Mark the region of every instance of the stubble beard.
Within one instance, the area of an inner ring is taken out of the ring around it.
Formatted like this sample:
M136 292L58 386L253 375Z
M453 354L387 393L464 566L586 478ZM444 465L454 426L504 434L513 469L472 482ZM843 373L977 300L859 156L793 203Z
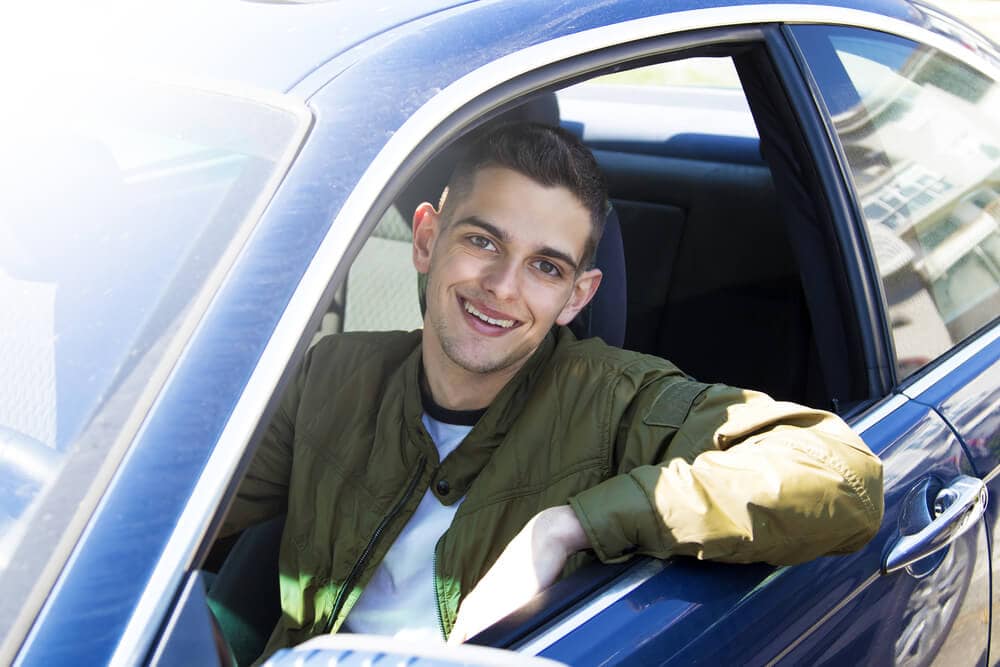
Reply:
M433 326L440 346L444 354L452 363L469 372L483 375L505 370L521 361L528 356L517 349L513 350L505 356L498 359L486 358L485 349L482 357L477 358L478 355L468 353L467 346L463 346L449 332L447 323L440 320L434 319Z

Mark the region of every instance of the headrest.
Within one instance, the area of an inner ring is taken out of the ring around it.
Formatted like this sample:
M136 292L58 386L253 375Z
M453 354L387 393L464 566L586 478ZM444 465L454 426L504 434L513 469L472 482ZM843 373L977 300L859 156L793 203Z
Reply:
M577 316L568 326L578 339L593 337L599 337L610 346L623 347L627 317L627 290L624 252L620 225L616 211L610 207L607 218L604 231L596 251L595 266L601 269L603 274L600 286L592 301Z

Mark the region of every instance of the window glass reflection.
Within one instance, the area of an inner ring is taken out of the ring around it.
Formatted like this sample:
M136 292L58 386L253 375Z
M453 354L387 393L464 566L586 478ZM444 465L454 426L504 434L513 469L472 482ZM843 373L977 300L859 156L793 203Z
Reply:
M1000 93L994 81L950 56L894 36L853 29L820 28L843 70L826 67L819 82L844 149L869 232L886 295L900 380L917 370L995 318L1000 310L1000 178ZM850 83L836 94L838 75ZM854 95L842 92L850 86Z

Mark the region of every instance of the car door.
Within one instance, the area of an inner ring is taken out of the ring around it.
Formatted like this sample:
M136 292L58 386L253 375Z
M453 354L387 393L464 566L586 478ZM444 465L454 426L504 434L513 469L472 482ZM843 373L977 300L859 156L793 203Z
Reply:
M1000 391L1000 337L995 324L992 331L982 334L982 348L975 351L971 350L962 367L950 369L952 374L946 381L962 383L949 393L943 386L941 396L924 395L948 420L965 444L976 472L984 479L993 502L987 507L986 520L990 537L992 574L991 609L996 610L1000 601L1000 555L997 545L1000 517L996 499L1000 496L1000 480L997 475L1000 464ZM992 618L989 655L991 665L1000 660L1000 622L994 614Z
M920 333L918 338L934 342L933 332L948 342L921 357L904 349L885 347L897 366L879 393L849 421L884 461L886 513L880 533L864 550L851 556L827 558L796 567L756 572L673 561L661 572L625 578L599 611L583 607L529 647L566 662L635 660L680 664L704 660L750 663L925 664L936 660L948 665L985 663L988 655L990 574L987 529L994 524L981 518L986 501L982 480L990 462L975 462L992 455L988 446L973 454L966 440L984 444L995 438L996 332L989 328L994 283L981 278L982 293L968 298L981 314L962 309L950 329L930 295L922 292L918 315L933 309L939 331ZM807 102L858 98L852 82L828 78L837 54L821 40L830 28L796 26L788 36L802 46L799 63L812 76L807 94L798 96L795 67L783 67L782 47L774 40L771 53L785 73L789 97L804 104L798 117L811 141L817 170L826 172L828 201L837 202L839 187L845 197L842 223L858 229L856 245L846 256L865 257L870 243L875 249L875 262L844 266L844 270L866 274L879 303L883 280L882 236L874 236L857 211L872 211L856 182L868 163L851 170L856 156L872 157L840 134L836 106L829 117L808 110ZM916 317L899 318L891 297L886 310L877 306L867 311L874 336L882 328L909 326ZM937 534L941 548L932 553L914 548L914 535ZM948 409L964 408L969 436L956 435ZM846 158L842 174L837 163L821 164L824 141L830 153ZM902 381L906 374L923 367L918 380ZM858 290L854 295L859 305L871 297ZM876 45L891 38L876 35ZM861 274L855 285L866 284ZM634 654L622 646L636 646Z
M840 27L800 26L792 29L833 119L869 234L887 303L897 362L898 391L945 419L968 455L968 471L997 492L1000 391L1000 326L996 320L1000 307L1000 86L992 63L968 57L969 51L952 54L908 38ZM984 520L992 542L997 539L997 514L994 502ZM995 626L991 635L990 662L999 659ZM965 28L949 24L948 29L961 35ZM993 606L999 596L994 581Z

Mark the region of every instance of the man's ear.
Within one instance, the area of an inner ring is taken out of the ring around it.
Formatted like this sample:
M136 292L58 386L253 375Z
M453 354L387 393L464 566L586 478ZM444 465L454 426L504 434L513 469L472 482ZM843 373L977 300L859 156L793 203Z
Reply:
M426 274L429 270L432 251L440 226L440 215L430 203L424 202L417 207L414 213L412 226L413 240L412 248L414 266L419 273Z
M570 323L576 316L593 298L600 284L603 275L600 269L595 268L580 274L575 281L571 297L555 321L559 324L564 326Z

